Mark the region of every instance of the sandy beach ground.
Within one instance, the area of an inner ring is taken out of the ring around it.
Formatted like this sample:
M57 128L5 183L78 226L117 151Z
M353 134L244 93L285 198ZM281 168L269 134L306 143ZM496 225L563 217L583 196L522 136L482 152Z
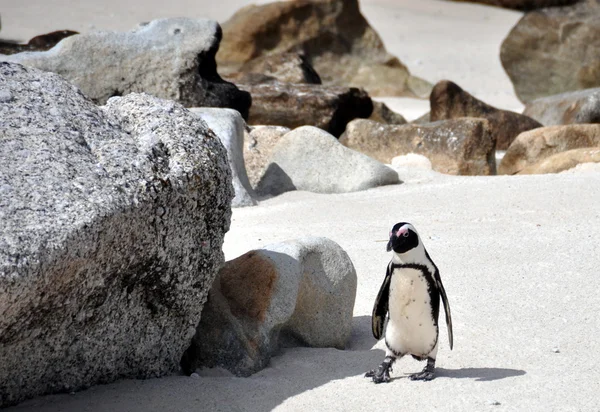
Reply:
M24 402L9 411L357 411L390 410L415 411L600 411L600 322L596 311L600 306L598 268L600 264L600 172L534 176L456 177L428 173L422 181L333 196L294 191L263 202L257 207L234 209L231 228L223 248L229 260L255 247L308 235L328 237L340 244L350 255L359 276L352 337L346 350L305 348L286 348L273 359L269 367L249 378L237 378L218 370L205 371L200 378L177 376L146 380L126 380L72 394L52 395ZM498 58L499 45L521 13L474 5L432 0L364 0L362 10L382 36L390 52L399 56L413 73L433 83L447 77L473 94L498 108L521 109ZM437 368L438 378L431 382L412 382L405 375L420 370L424 365L406 357L395 364L392 383L375 385L362 375L383 360L383 346L370 335L370 313L390 256L384 250L389 227L400 220L414 223L439 268L451 303L454 325L454 351L449 350L445 326L441 326ZM54 29L129 29L139 21L171 16L208 17L223 21L245 2L232 0L210 1L172 0L164 4L155 0L82 2L28 0L24 2L0 0L3 26L1 37L24 39ZM428 111L426 101L386 99L409 119Z

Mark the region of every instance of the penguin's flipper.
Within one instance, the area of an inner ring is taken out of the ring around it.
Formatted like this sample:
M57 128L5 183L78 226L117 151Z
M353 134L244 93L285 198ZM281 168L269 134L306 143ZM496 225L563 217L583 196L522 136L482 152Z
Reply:
M450 348L451 350L453 347L453 336L452 321L450 307L446 292L442 283L441 278L438 271L436 274L436 278L444 306L445 313L449 340Z
M390 265L388 265L385 278L375 301L372 314L372 332L374 337L379 340L383 334L383 329L385 318L388 312L389 292L391 280L391 272Z

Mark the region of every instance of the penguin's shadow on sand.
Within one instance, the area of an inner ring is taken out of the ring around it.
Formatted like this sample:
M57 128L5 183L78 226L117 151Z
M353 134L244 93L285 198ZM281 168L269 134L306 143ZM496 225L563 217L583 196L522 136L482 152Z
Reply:
M436 378L471 379L481 382L493 381L513 377L525 375L527 373L522 370L505 368L491 367L467 368L451 369L436 367ZM371 327L371 317L367 316L354 317L353 332L347 350L362 351L371 349L376 342L374 338L368 333L364 333L364 331L370 331ZM380 354L381 359L370 368L375 368L383 358L384 351L375 351ZM401 376L392 377L392 380L403 379L407 379L410 374Z
M437 378L473 379L480 382L493 381L513 377L525 375L526 373L524 370L490 367L483 367L481 368L466 368L454 369L436 368L436 372Z

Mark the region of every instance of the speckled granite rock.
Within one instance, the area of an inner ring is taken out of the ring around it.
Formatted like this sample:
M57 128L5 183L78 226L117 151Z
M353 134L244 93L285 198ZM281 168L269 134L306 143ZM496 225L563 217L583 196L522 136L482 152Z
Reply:
M248 179L243 153L245 123L238 111L230 109L202 108L190 108L190 111L200 117L212 129L223 144L227 151L229 163L232 173L232 180L235 193L235 197L232 201L232 207L252 206L257 204L254 191Z
M10 61L59 74L81 89L84 94L99 104L104 104L111 96L119 96L134 92L145 92L161 98L177 101L188 107L221 107L237 109L246 119L251 101L249 94L240 90L233 84L222 80L218 73L215 58L222 35L218 22L204 19L173 18L154 20L128 32L94 32L68 37L48 51L15 54L10 56L0 56L0 61Z
M179 104L139 93L113 99L100 108L60 76L15 64L0 63L0 244L0 406L5 406L35 395L74 390L127 377L155 377L176 371L182 355L194 334L207 293L223 259L222 242L229 225L233 193L225 149L207 126Z
M303 345L315 347L334 347L343 349L351 333L353 311L357 285L357 276L353 264L345 251L336 243L326 238L307 237L267 246L258 250L254 250L225 263L211 289L196 335L184 358L183 368L188 374L200 367L223 367L240 376L248 376L267 366L271 357L283 342L286 346Z

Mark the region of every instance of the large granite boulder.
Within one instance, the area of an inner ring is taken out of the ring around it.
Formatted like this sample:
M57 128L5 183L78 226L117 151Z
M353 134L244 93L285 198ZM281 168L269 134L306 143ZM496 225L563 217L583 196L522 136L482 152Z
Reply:
M499 165L498 170L499 174L516 174L527 167L539 162L555 154L573 149L583 148L600 147L600 124L578 124L576 125L552 126L536 129L522 134L518 136L506 152Z
M223 26L223 41L217 57L220 66L231 72L238 71L241 66L252 60L263 56L289 52L302 53L319 74L324 84L365 88L371 96L384 96L397 95L427 97L432 86L423 80L410 75L408 69L395 57L387 53L382 40L360 12L358 0L297 0L293 1L282 1L261 5L249 5L237 11Z
M217 72L215 58L222 35L219 25L214 21L202 19L174 18L154 20L128 32L94 32L72 36L63 40L53 48L44 52L21 53L9 56L0 56L0 60L14 62L59 74L81 89L84 94L99 104L104 104L111 96L119 96L134 92L145 92L161 98L177 101L188 107L219 107L236 109L246 119L251 101L249 94L240 90L233 84L222 80Z
M600 123L600 88L593 88L577 91L569 92L537 99L527 104L523 114L535 119L546 126L570 124Z
M591 163L600 163L600 147L587 148L574 149L552 155L530 166L528 166L517 173L520 174L536 174L557 173L572 169L580 165Z
M266 367L271 357L282 344L286 346L297 345L316 347L332 347L343 349L351 333L353 310L357 285L357 277L353 264L344 250L336 243L326 238L307 237L268 246L258 250L254 250L226 263L222 268L210 291L196 334L190 347L182 359L182 366L185 372L191 373L198 368L222 367L239 376L248 376Z
M453 0L455 1L472 2L477 3L524 11L528 11L541 8L565 6L574 4L583 0Z
M239 112L231 109L205 108L190 108L189 110L203 120L208 126L219 138L227 151L228 159L232 174L232 181L235 193L232 203L232 207L252 206L257 204L254 191L249 181L244 160L243 150L245 129L246 125Z
M275 125L287 127L291 129L307 125L318 127L332 134L337 137L343 133L347 123L356 118L367 118L372 114L373 104L371 99L364 90L355 88L317 85L313 84L296 84L276 82L268 84L259 84L255 85L241 84L240 88L251 93L253 102L248 119L248 125Z
M251 128L249 132L244 134L244 159L249 180L252 187L255 188L262 177L270 161L272 153L277 144L282 137L290 131L290 129L282 126L256 126Z
M369 157L343 146L335 137L320 129L310 126L306 126L295 129L283 136L273 150L270 162L256 187L256 191L262 195L277 195L290 190L302 190L320 193L342 193L363 190L383 185L399 183L398 175L394 170Z
M445 174L466 175L492 175L496 173L495 160L495 143L487 120L479 118L460 118L422 124L386 125L368 120L359 119L349 123L345 132L340 138L340 142L347 147L365 154L383 163L389 164L394 157L411 153L424 155L431 161L434 170Z
M526 14L511 31L503 42L500 55L503 66L512 81L517 95L522 102L529 102L537 98L583 89L600 86L600 3L594 0L579 3L572 6L543 9Z
M199 321L201 310L219 266L223 263L222 242L230 221L233 192L225 148L205 124L177 103L138 93L112 99L100 108L60 76L15 64L0 63L0 262L0 406L6 406L32 396L73 390L128 377L156 377L176 371Z
M480 101L451 81L443 80L435 85L430 96L430 122L465 117L473 117L484 118L488 120L491 133L496 142L496 150L506 150L515 138L522 132L537 128L543 125L527 116L513 112L499 109Z

